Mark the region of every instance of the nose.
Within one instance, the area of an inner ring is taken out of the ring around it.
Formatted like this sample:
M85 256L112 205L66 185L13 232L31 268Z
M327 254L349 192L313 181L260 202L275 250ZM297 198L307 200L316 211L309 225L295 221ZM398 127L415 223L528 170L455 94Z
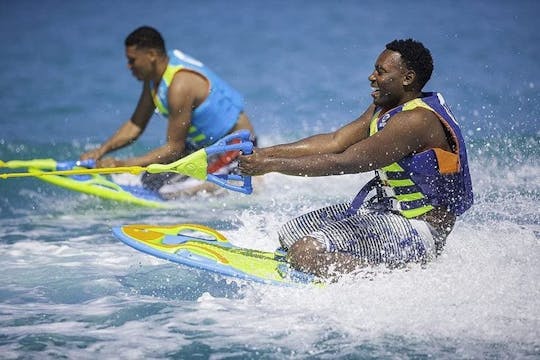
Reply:
M368 76L368 80L371 82L374 82L376 79L374 73L376 72L374 71Z

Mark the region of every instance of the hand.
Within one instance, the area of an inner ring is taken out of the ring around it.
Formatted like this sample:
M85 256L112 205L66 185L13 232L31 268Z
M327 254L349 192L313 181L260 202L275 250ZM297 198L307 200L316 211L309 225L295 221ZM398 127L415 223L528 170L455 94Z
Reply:
M99 160L102 156L101 152L98 147L98 149L95 149L82 154L79 159L82 160L87 160L91 159L92 160Z
M248 175L256 176L257 175L262 175L269 172L265 165L265 158L260 152L255 149L251 155L240 155L238 158L238 163L239 161L238 167L243 174Z
M114 158L109 157L103 159L96 162L96 167L99 168L109 168L120 167L125 166L125 162L123 160L119 160Z

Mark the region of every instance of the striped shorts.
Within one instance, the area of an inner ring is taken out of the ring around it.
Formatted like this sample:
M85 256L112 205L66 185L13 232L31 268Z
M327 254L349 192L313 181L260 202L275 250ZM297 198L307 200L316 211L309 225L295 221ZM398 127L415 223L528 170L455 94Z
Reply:
M385 209L369 208L362 208L354 215L345 215L350 203L343 203L330 206L307 213L291 220L284 224L278 232L279 241L285 250L301 238L308 236L318 240L324 245L329 252L347 252L372 264L395 264L416 261L424 261L435 257L435 237L439 235L429 224L424 221L409 219Z

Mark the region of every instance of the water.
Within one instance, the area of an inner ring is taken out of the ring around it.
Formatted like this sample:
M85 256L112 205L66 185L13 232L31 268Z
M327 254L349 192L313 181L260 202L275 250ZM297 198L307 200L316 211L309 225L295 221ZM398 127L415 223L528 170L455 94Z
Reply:
M0 2L0 33L4 40L0 62L0 160L52 157L67 161L104 140L131 113L141 87L124 67L123 38L138 25L147 24L160 28L169 47L177 47L201 59L243 92L263 146L335 129L356 117L370 103L368 75L385 44L395 38L414 37L432 49L436 71L426 90L442 91L462 125L468 144L477 204L459 220L442 257L422 268L414 265L398 270L373 269L324 289L287 289L243 283L174 265L134 251L113 238L110 227L135 222L159 223L194 222L216 227L236 244L267 250L277 247L276 228L289 218L307 210L350 199L369 174L307 179L272 174L265 176L252 196L231 193L224 197L185 201L175 210L156 210L116 204L58 188L32 178L0 181L0 358L228 358L276 359L289 358L349 359L364 358L540 358L540 330L539 161L540 76L538 70L540 35L535 29L540 6L536 1L416 1L405 6L399 2L353 1L220 1L176 2L152 1L32 2ZM166 124L155 118L138 144L119 155L139 154L162 142Z

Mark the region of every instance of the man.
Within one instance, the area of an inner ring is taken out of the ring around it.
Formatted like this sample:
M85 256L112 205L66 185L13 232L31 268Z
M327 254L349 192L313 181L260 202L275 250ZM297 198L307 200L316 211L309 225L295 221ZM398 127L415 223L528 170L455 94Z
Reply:
M258 149L250 156L240 156L240 171L246 174L257 175L273 172L299 176L325 176L356 173L375 170L377 176L363 187L351 203L334 205L301 216L286 223L279 232L279 239L293 268L325 277L335 274L350 272L362 266L385 263L390 265L429 260L440 252L458 216L472 205L473 197L464 141L454 117L440 94L421 92L433 72L433 62L430 52L419 42L409 39L391 41L376 61L374 70L368 78L371 84L373 102L359 118L332 133L316 135L292 143ZM375 193L369 200L367 195Z
M203 147L210 145L229 133L242 129L248 129L253 133L253 127L243 109L243 100L240 94L199 61L177 50L167 52L161 34L154 28L143 26L133 31L125 40L125 51L129 67L134 77L143 82L142 92L132 117L123 124L113 136L96 149L82 154L80 160L93 159L97 160L97 167L144 166L154 163L171 163L188 154ZM143 155L122 160L110 157L102 158L105 154L133 143L144 131L156 107L163 116L168 118L166 140L165 144ZM143 174L143 183L148 187L158 191L165 197L172 197L178 192L193 193L203 189L210 190L213 185L192 179L182 178L186 183L178 185L169 179L170 174ZM212 159L209 168L214 172L226 172L230 170L230 164L235 158L234 154Z

